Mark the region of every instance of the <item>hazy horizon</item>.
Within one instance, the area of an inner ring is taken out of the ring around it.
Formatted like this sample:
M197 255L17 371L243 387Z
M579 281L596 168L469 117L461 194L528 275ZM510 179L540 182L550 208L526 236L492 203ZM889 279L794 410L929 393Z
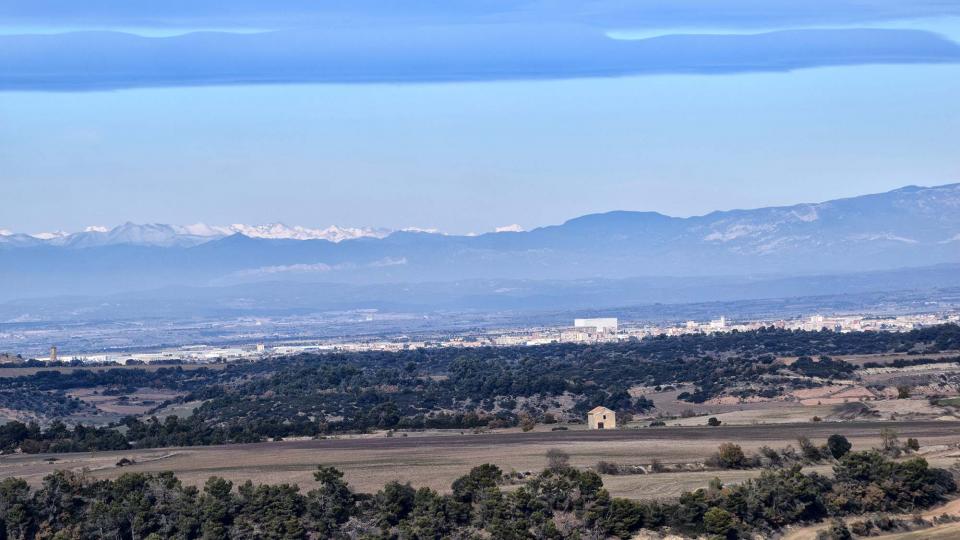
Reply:
M960 181L960 160L954 147L960 136L960 2L764 2L729 0L708 5L695 1L529 3L517 0L471 5L412 2L399 9L388 2L332 3L289 2L283 12L261 0L244 0L225 13L209 1L166 3L149 9L110 0L79 11L67 1L49 0L0 7L0 200L9 201L0 229L38 232L135 223L282 223L312 227L434 228L459 235L515 224L530 229L586 214L616 210L655 211L682 218L718 210L788 205L882 192L910 184L939 185Z

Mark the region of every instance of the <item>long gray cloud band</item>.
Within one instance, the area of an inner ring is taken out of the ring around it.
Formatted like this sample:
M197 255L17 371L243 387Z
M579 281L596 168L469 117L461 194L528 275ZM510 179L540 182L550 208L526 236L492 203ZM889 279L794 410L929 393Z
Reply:
M200 32L170 37L144 37L118 32L84 32L0 36L0 90L58 90L63 91L178 86L297 83L392 83L575 78L659 74L763 72L826 66L890 63L960 63L960 45L936 34L917 30L871 29L788 30L754 34L714 35L669 35L637 40L614 40L598 29L571 25L541 25L503 24L405 28L375 27L328 30L306 28L247 34L224 32Z

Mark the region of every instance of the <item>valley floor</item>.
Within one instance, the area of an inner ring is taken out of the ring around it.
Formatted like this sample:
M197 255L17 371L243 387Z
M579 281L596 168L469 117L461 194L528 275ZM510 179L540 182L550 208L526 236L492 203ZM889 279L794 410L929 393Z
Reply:
M58 469L85 470L94 477L114 478L125 472L174 471L183 482L199 486L214 474L238 482L249 479L261 483L295 483L308 490L313 484L312 474L319 463L340 468L354 491L374 492L393 479L448 492L451 482L480 463L494 463L506 471L538 472L546 466L545 452L554 447L569 453L572 466L587 468L602 460L625 465L648 465L655 459L664 464L689 464L704 461L722 442L735 442L750 454L765 445L776 449L797 444L797 437L804 436L821 445L831 433L844 434L858 451L880 445L879 430L892 426L903 440L910 436L920 440L921 452L934 466L949 467L960 457L960 423L932 421L907 421L899 422L834 422L706 427L672 427L629 429L603 432L586 430L482 433L443 432L380 434L319 440L290 440L281 442L67 454L0 455L0 478L18 476L37 486L44 476ZM605 485L613 495L642 499L672 497L704 485L715 476L728 483L741 481L759 474L760 469L746 470L702 471L602 476ZM136 463L121 467L116 463L124 457ZM807 467L829 473L830 466Z

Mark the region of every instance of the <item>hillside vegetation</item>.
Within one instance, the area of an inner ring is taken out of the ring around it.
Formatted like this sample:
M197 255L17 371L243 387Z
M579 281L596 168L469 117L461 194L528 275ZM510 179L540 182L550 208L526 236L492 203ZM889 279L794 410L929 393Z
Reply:
M76 370L68 374L52 371L3 379L0 406L57 419L85 406L63 395L70 389L85 388L116 395L135 392L138 388L165 389L184 394L173 402L203 402L188 418L129 417L107 427L68 427L76 422L55 422L46 426L13 422L0 427L0 447L5 451L79 451L177 445L204 445L377 429L395 429L500 427L579 418L592 406L603 405L625 413L643 413L657 406L649 398L629 394L631 386L663 387L684 384L694 389L679 396L695 404L721 395L773 397L795 389L821 385L853 376L854 366L828 356L896 352L920 355L960 349L960 328L954 324L903 333L849 333L784 331L770 328L751 332L655 338L600 345L555 344L536 347L464 349L458 348L423 349L394 353L370 352L311 355L227 365L221 369L167 367L151 372L142 369ZM800 358L788 364L775 359L788 356ZM157 411L171 402L158 404Z
M184 539L290 539L323 538L381 539L471 538L524 539L629 538L640 529L665 530L691 536L707 534L712 538L749 538L758 533L766 536L791 524L815 522L828 517L877 512L911 512L935 506L958 489L949 471L929 467L921 457L895 463L875 451L845 454L833 468L833 477L803 472L799 466L766 471L758 478L728 487L718 481L671 501L638 501L610 497L598 473L570 468L561 454L555 453L549 468L513 489L501 489L520 480L492 465L480 465L452 483L450 495L393 481L374 494L353 493L336 468L320 466L314 474L315 483L302 490L296 485L255 485L248 481L236 487L226 479L210 477L202 491L182 484L172 473L125 474L114 480L95 480L63 470L46 477L35 492L23 479L12 478L0 481L0 534L11 539L55 538Z

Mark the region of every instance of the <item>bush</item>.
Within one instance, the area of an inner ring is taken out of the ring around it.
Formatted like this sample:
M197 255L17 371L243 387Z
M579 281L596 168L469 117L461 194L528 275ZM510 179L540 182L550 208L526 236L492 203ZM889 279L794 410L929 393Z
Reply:
M901 450L897 433L891 428L883 428L880 433L881 441L881 447L884 452L895 457L900 455Z
M602 461L598 461L594 468L595 468L596 472L600 474L615 475L619 473L620 469L618 465L614 463L601 460Z
M840 459L850 451L852 447L852 445L845 436L838 434L832 434L827 441L827 448L831 455L836 459Z
M706 511L703 516L704 527L708 533L723 538L728 538L734 531L735 523L734 516L728 511L718 507L713 507Z
M918 439L914 438L908 438L906 443L906 447L911 450L914 451L918 451L920 447Z
M649 427L662 427L666 425L664 421L662 420L653 420L649 425Z
M894 461L877 450L865 452L852 452L844 456L834 467L834 491L827 501L835 513L849 514L871 512L892 512L905 513L928 507L943 500L946 494L956 492L957 486L951 474L946 470L930 468L925 459L917 457L902 461Z
M832 520L829 528L825 531L820 532L818 535L818 540L849 540L853 538L850 531L843 520L839 519Z
M724 443L719 446L718 452L711 456L707 461L708 465L724 469L731 469L744 468L747 462L746 457L740 446L732 443Z
M811 462L819 462L822 458L820 450L806 437L798 437L798 445L804 458Z
M547 450L546 455L549 469L554 471L564 469L569 467L569 454L559 449L554 448Z
M759 449L760 456L768 461L768 466L775 466L780 464L782 460L781 455L774 449L768 446L764 446Z
M880 534L896 531L906 531L911 529L909 524L900 519L881 514L878 514L863 520L850 523L850 531L857 536L874 536ZM919 522L914 518L914 524L923 526L927 523L921 518Z
M707 425L714 427L720 426L722 422L718 419L715 417L710 417L707 422Z

